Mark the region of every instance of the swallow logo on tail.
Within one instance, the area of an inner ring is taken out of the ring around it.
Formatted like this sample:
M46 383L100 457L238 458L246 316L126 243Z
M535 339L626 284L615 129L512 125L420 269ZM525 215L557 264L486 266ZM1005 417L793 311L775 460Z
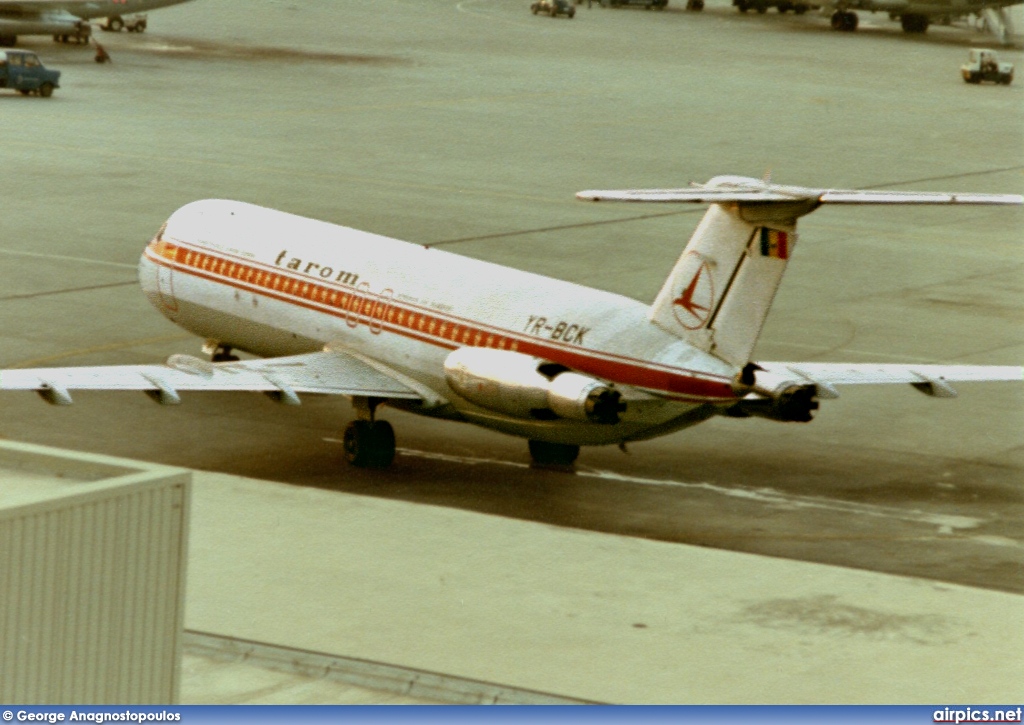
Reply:
M714 290L711 272L707 262L693 254L693 260L698 264L692 275L680 275L681 280L688 280L683 283L679 292L673 300L672 309L675 317L681 326L689 330L695 330L704 326L708 321L714 306Z

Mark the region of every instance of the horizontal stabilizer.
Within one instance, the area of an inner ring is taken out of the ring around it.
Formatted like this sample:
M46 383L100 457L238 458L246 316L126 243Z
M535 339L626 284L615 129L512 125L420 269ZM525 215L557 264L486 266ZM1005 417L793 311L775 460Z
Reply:
M1009 194L948 193L880 190L843 190L779 185L747 177L719 176L703 185L693 185L688 188L666 189L591 190L578 192L576 196L580 200L677 203L805 203L815 207L821 204L921 204L944 205L964 204L999 205L1024 205L1024 196Z
M1017 366L933 365L799 362L758 362L758 368L775 376L791 378L794 382L816 384L828 391L835 385L860 384L909 384L921 391L936 397L955 397L956 393L948 383L955 382L979 382L1024 381L1024 368Z

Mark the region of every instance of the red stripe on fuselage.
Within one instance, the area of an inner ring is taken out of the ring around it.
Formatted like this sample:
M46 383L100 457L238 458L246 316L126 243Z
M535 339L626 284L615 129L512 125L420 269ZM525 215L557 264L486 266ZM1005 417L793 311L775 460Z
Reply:
M209 281L252 292L338 318L372 326L371 331L386 330L428 344L449 349L467 346L493 347L539 357L603 379L666 393L673 399L695 402L735 398L728 379L713 380L636 359L546 341L404 302L400 303L349 286L331 285L286 274L279 268L250 259L186 248L177 243L162 240L147 247L145 255L150 261Z

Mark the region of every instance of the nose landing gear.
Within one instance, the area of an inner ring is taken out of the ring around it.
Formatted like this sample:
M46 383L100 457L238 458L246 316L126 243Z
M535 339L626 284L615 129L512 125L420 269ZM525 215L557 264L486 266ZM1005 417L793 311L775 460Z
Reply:
M203 346L202 352L210 356L210 361L215 363L224 362L236 362L240 359L232 353L232 347L229 345L224 345L215 340L207 340Z

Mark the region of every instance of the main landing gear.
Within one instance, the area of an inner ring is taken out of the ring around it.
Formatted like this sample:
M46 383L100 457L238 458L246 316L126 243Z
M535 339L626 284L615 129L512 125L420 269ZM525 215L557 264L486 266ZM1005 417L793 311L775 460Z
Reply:
M580 449L578 445L561 444L529 439L528 444L531 457L535 465L548 466L571 466L578 457Z
M374 419L375 408L383 401L381 399L356 397L352 400L359 419L348 424L343 435L343 445L345 460L353 466L364 468L385 468L391 465L395 457L396 445L394 430L388 421L378 421Z

